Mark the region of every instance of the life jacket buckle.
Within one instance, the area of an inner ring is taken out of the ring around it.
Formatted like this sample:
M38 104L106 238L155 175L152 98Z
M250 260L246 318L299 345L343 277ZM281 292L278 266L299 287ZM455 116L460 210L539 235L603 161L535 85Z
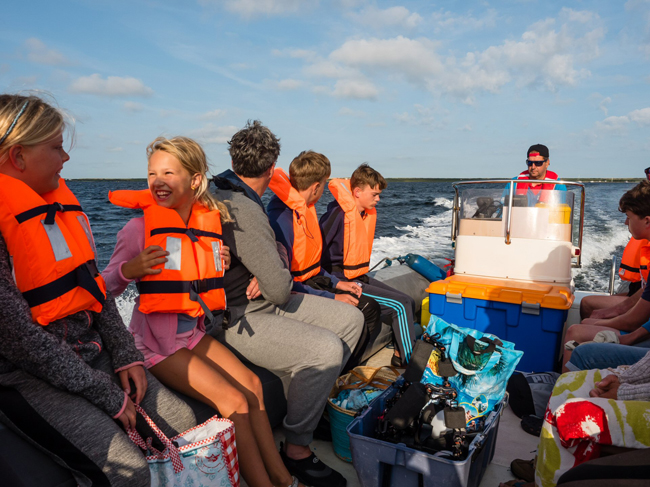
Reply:
M44 224L49 225L53 225L55 222L55 217L57 212L64 212L65 210L64 206L61 203L55 202L48 206L49 207L47 211L45 221L44 219Z
M198 294L200 294L205 293L209 291L208 286L208 284L206 280L202 279L203 280L196 280L192 281L191 285L193 290Z

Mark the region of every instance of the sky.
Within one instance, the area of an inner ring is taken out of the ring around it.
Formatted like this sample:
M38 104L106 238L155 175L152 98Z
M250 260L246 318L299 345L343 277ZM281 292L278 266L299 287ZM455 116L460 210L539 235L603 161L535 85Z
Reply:
M268 0L128 0L25 1L4 3L0 33L0 85L4 93L42 92L74 119L75 142L62 175L67 178L144 178L146 174L146 146L158 136L188 135L203 145L215 174L230 167L227 140L249 120L259 119L281 139L282 148L278 165L286 169L297 154L310 148L330 158L333 177L345 177L365 161L388 177L465 178L511 177L525 169L526 148L540 142L550 147L550 169L567 178L611 177L640 178L650 161L650 0L557 2L529 0L474 1Z

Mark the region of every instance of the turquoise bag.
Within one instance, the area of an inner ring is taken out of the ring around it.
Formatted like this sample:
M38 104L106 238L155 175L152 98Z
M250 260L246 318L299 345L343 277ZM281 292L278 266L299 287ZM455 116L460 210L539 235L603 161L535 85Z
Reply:
M460 327L446 322L440 318L432 315L425 333L431 336L438 333L441 338L437 340L446 347L446 353L458 374L448 379L450 383L458 392L458 403L465 408L467 423L492 411L505 395L508 382L524 352L515 350L513 343L501 340L494 335L473 329ZM440 353L434 348L420 382L442 386L443 378L437 374Z

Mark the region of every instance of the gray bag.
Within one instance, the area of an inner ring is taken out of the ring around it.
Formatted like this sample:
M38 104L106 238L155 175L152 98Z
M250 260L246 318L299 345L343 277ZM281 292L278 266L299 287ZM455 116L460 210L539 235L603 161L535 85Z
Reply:
M527 415L531 415L543 418L550 397L554 386L560 374L555 372L528 373L524 372L515 372L508 381L507 390L510 397L509 404L515 414L520 418Z

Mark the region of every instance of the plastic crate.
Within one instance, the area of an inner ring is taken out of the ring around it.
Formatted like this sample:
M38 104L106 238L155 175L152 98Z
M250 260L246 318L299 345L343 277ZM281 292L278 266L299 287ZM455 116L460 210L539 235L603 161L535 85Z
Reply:
M501 280L472 278L465 276L453 276L444 282L432 283L429 289L429 309L432 314L458 326L470 328L493 334L502 339L515 343L517 349L525 352L516 369L527 372L538 372L555 370L564 325L568 312L573 302L573 296L567 288L558 286L527 284Z
M493 458L500 419L506 400L502 400L497 407L488 417L484 431L475 437L469 447L469 452L466 460L458 461L408 448L403 444L393 444L373 438L378 417L384 409L386 401L397 393L397 386L392 386L370 404L369 408L351 422L347 430L350 437L352 460L362 487L474 487L478 486L488 465Z

